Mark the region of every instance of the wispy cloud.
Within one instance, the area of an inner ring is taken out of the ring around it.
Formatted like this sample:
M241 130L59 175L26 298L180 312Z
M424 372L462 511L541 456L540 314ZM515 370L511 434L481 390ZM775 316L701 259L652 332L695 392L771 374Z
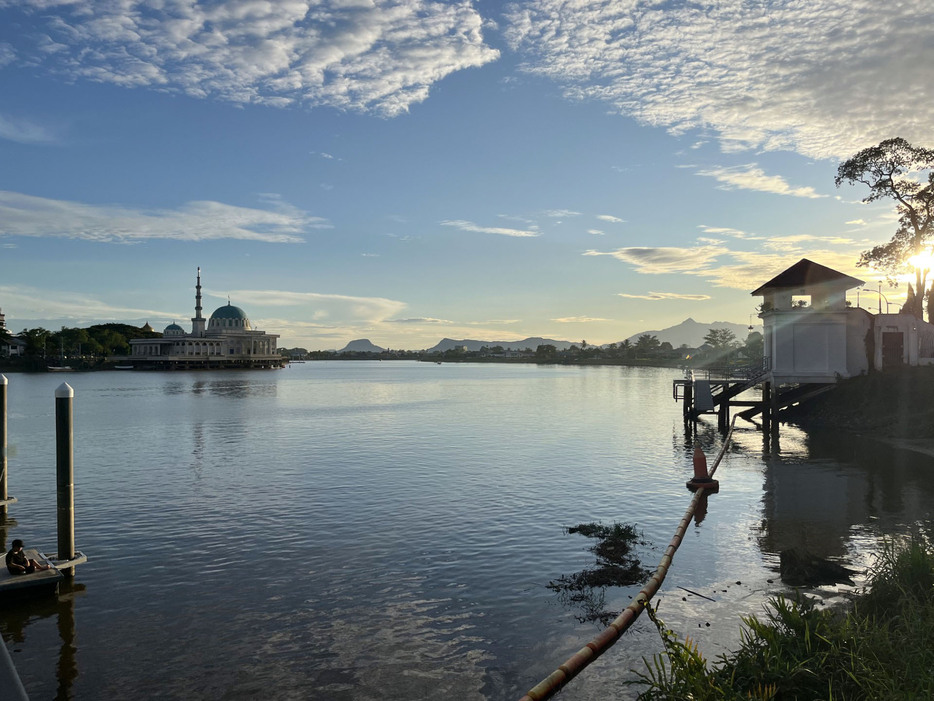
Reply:
M720 189L733 190L737 189L758 191L813 199L827 197L818 193L811 187L791 187L783 177L775 175L768 175L753 163L741 166L727 167L721 167L698 171L697 175L715 178L720 184Z
M608 321L608 319L596 317L576 316L570 317L554 318L550 320L559 323L579 323L602 322Z
M801 251L805 247L801 244L812 244L816 243L835 246L848 245L856 245L854 240L846 237L832 236L827 237L803 234L797 235L792 235L773 237L769 238L764 245L765 249L784 251Z
M231 298L249 300L250 307L302 307L307 317L320 323L328 319L340 319L345 323L349 320L373 323L386 321L403 311L407 305L402 301L376 297L360 297L344 295L278 290L254 290L244 289L230 291Z
M588 250L582 254L586 256L609 256L635 266L637 272L645 274L657 274L695 272L714 262L718 257L728 253L727 249L715 246L703 246L690 248L672 247L633 247L621 248L611 251Z
M663 247L657 248L623 248L610 251L586 251L583 256L609 256L633 266L638 273L653 275L665 274L692 275L705 279L713 286L750 291L799 260L803 253L837 270L860 278L860 271L856 270L855 263L858 258L858 248L848 244L849 239L816 237L807 240L825 245L818 248L763 251L748 251L732 250L724 245L709 245L690 248ZM640 299L649 297L633 296Z
M486 227L480 226L472 222L464 220L445 220L440 222L443 226L453 227L463 231L490 234L512 237L537 237L542 234L534 227L524 230L500 227Z
M561 209L553 209L551 210L547 210L544 212L546 217L560 219L579 216L582 214L573 210Z
M593 235L605 235L605 232L601 230L595 229L589 229L588 228L587 233Z
M733 238L745 240L764 240L766 237L730 227L715 227L702 224L699 227L705 234L725 235Z
M297 104L397 115L426 98L432 85L453 72L482 65L498 58L499 52L483 43L483 20L470 1L401 0L377 2L286 0L282 2L253 2L233 0L214 2L147 2L139 0L112 2L29 0L0 0L0 8L29 15L39 24L35 33L20 37L15 46L17 57L40 67L44 66L70 80L85 79L130 87L146 87L242 103L260 103L278 106Z
M596 218L602 221L613 223L625 223L626 220L620 218L612 215L602 214L600 215L596 215Z
M387 320L387 323L402 324L448 324L455 323L449 320L426 317L412 317L414 318L391 319Z
M651 292L642 295L623 293L617 293L620 297L653 301L668 300L702 301L711 299L710 295L699 294L665 293L663 292Z
M97 320L120 320L143 317L160 318L181 318L190 312L183 314L148 308L138 308L111 304L89 295L69 291L57 292L25 286L0 286L0 296L4 301L4 307L15 309L17 318L71 320L76 324L88 323Z
M45 127L29 120L19 119L0 113L0 138L26 144L54 143L58 139L57 135Z
M550 77L563 86L568 98L605 100L621 112L653 126L664 126L676 134L699 128L718 137L722 149L792 150L815 158L844 157L891 136L892 125L897 123L899 136L921 144L930 138L929 116L934 110L934 93L929 88L933 47L929 34L934 21L934 4L920 2L880 3L875 0L835 0L697 3L661 3L650 0L598 0L570 3L560 0L525 0L507 5L505 35L511 47L521 55L523 71ZM904 96L914 96L908 106Z
M325 219L310 216L272 195L261 196L273 209L255 209L208 201L191 202L176 210L141 210L115 206L92 205L44 198L0 190L0 236L51 237L80 239L93 241L130 243L150 239L168 239L184 241L231 239L251 240L275 243L295 243L304 241L300 234L312 229L331 227Z

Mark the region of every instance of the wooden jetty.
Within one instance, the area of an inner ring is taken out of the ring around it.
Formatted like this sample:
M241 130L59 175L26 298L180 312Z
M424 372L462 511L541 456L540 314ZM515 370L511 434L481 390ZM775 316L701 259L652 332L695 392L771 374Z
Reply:
M751 421L761 414L763 432L774 432L777 428L780 412L789 407L806 401L832 389L835 383L809 383L777 384L766 362L760 367L733 367L686 370L684 378L673 381L673 398L682 403L684 422L695 421L703 414L716 414L718 418L718 428L725 432L730 423L731 409L739 408L738 417ZM750 398L748 394L743 398L739 397L750 390L759 390L759 398Z

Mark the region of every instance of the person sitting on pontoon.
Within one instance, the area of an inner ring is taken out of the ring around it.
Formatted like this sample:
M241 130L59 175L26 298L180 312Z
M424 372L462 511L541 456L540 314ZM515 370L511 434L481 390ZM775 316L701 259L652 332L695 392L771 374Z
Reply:
M50 566L41 564L33 559L28 559L22 550L24 546L23 541L19 539L13 540L11 549L6 555L6 565L9 572L14 575L28 574L39 571L50 569Z

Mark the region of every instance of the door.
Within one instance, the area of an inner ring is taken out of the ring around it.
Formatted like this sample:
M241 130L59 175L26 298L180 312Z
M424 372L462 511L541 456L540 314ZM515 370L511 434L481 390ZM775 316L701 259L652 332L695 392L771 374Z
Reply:
M903 364L904 349L904 334L901 332L883 332L882 337L882 369L886 369L899 366Z

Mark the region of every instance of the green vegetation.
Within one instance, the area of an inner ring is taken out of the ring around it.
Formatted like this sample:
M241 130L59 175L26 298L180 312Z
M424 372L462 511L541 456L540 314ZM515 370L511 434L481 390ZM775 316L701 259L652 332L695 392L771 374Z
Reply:
M96 325L86 328L63 328L59 331L50 331L43 328L26 329L15 336L26 343L23 357L4 359L4 366L11 369L42 370L49 366L67 365L75 369L90 369L100 366L109 355L128 355L130 351L129 340L135 338L158 338L163 334L126 324L109 323Z
M608 364L663 367L758 366L761 362L763 347L762 335L757 332L750 333L744 344L740 343L730 330L711 329L700 348L692 348L685 345L675 349L670 342L662 342L653 334L641 334L634 343L628 340L595 347L584 340L561 351L553 344L542 344L533 349L509 350L500 345L484 346L478 350L454 348L439 352L391 350L377 352L355 351L308 351L302 348L282 349L284 355L297 360L418 360L434 362L506 362L552 364Z
M683 642L659 620L654 611L648 610L662 637L665 651L646 663L647 669L634 684L646 686L639 699L691 699L695 701L743 699L934 699L934 554L929 540L920 537L899 546L886 542L869 575L867 591L846 610L821 610L803 598L792 601L780 596L772 600L764 620L745 618L740 650L720 657L719 662L709 668L697 645L688 638Z

